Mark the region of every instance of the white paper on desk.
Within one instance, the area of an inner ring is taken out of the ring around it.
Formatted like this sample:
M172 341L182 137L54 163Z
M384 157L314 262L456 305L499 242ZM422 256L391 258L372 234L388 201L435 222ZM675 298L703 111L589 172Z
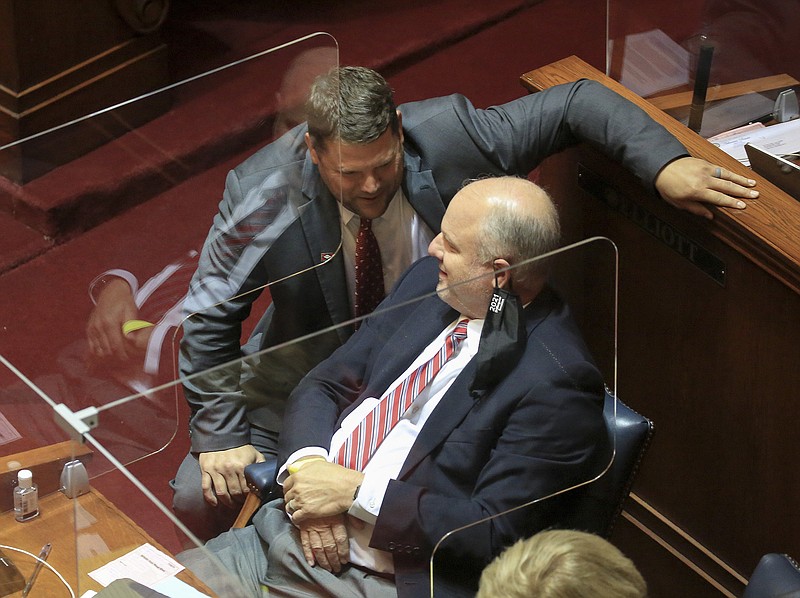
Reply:
M669 90L686 85L689 81L690 53L660 29L627 35L624 40L623 60L620 83L640 96L647 97L661 91ZM615 40L611 40L613 53L613 44Z
M759 93L748 93L736 97L715 101L707 104L703 114L700 135L707 138L730 129L764 117L772 113L775 101ZM688 124L688 117L680 121L684 124Z
M175 577L169 577L153 585L152 589L170 598L209 598L208 596ZM92 590L87 590L80 598L92 598L98 594Z
M706 140L713 144L718 145L718 142L724 139L728 139L740 135L763 129L766 125L760 122L753 122L719 134L709 138Z
M713 143L721 149L747 166L750 164L743 146L747 143L755 144L773 154L784 155L800 151L800 118L784 123L780 123L766 127L745 132L718 140Z
M147 543L89 573L89 576L105 587L117 579L128 578L150 587L169 576L173 576L185 568L181 564L148 543Z

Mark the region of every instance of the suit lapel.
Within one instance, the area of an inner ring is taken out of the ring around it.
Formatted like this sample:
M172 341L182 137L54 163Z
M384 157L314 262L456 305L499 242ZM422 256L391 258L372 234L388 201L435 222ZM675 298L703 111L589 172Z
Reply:
M445 205L440 195L430 170L420 170L421 163L419 157L406 151L405 158L404 192L413 208L419 215L428 227L437 235L440 231L441 222L445 211Z
M383 348L374 361L377 365L369 375L371 390L381 394L387 391L391 385L436 337L441 331L457 317L457 312L451 308L437 297L433 296L420 301L408 317L403 318L403 322L385 343ZM413 327L407 324L413 321ZM423 335L420 331L427 331Z
M397 478L402 479L439 445L444 442L449 435L464 419L475 404L475 400L470 395L469 386L476 373L477 364L474 356L455 380L431 414L419 434ZM529 340L535 329L547 316L552 311L554 295L546 288L525 310L527 339ZM491 401L492 390L482 398L482 401Z
M304 235L314 264L328 263L314 269L334 325L339 324L352 318L344 268L344 262L341 246L341 233L340 216L336 200L324 186L312 162L307 158L303 176L303 194L311 200L300 207L300 220ZM352 334L353 326L337 327L337 332L343 343Z

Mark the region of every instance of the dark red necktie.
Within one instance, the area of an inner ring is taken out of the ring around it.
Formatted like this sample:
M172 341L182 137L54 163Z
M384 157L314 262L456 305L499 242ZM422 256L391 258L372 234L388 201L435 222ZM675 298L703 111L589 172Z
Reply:
M370 411L353 431L338 451L335 462L347 468L362 471L375 451L417 396L437 374L441 368L455 353L461 342L466 338L468 319L462 319L446 338L444 344L432 358L420 366L382 397L376 406Z
M385 294L380 249L371 227L371 220L361 217L359 231L356 238L355 259L355 316L360 317L370 314L377 306L383 298Z

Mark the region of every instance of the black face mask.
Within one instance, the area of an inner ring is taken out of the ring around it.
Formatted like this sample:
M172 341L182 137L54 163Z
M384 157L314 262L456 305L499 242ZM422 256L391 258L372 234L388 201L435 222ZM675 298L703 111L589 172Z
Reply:
M481 398L507 375L516 365L524 352L526 344L526 332L520 296L499 287L495 276L495 287L485 319L477 354L477 373L470 387L470 392L473 398Z

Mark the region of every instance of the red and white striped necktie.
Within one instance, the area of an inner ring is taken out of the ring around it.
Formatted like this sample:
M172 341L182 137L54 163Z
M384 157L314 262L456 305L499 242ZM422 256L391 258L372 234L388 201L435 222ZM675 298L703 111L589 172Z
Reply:
M462 319L446 339L443 345L432 358L418 367L394 388L385 394L374 408L365 417L351 433L337 453L335 462L350 469L362 471L378 447L418 395L436 375L444 364L454 355L460 344L467 336L468 319Z

